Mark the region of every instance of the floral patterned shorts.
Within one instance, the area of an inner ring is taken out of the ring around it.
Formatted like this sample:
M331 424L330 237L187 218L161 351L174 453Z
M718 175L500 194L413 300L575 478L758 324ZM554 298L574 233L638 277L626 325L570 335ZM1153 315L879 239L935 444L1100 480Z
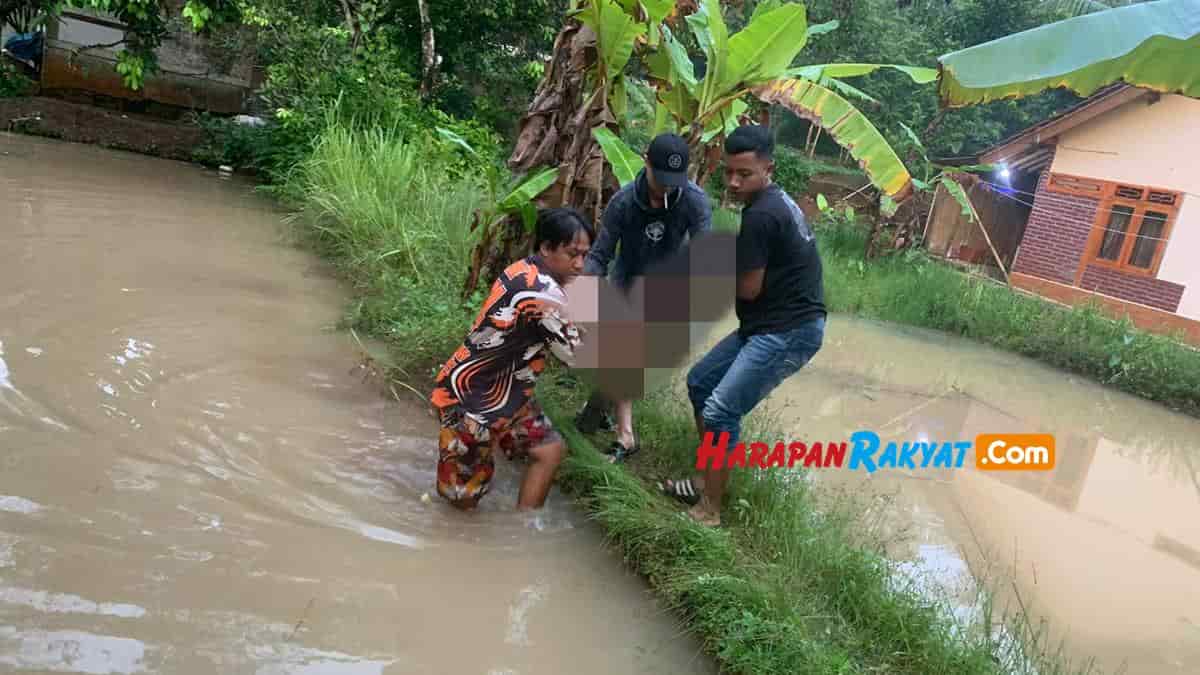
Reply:
M509 420L500 420L489 427L474 419L456 405L440 411L439 455L437 467L437 491L439 495L456 506L463 508L473 508L490 489L495 470L494 452L501 449L509 460L526 459L530 448L557 440L559 437L537 402L531 399Z

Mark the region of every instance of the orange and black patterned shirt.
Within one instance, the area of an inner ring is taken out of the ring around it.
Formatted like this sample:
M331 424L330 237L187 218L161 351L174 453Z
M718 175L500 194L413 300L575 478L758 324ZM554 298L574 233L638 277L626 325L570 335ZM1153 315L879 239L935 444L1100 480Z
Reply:
M511 419L532 397L537 377L544 370L546 349L565 363L572 364L575 350L580 342L579 331L564 315L567 298L561 286L547 273L539 269L540 257L533 255L509 265L494 283L463 344L445 364L438 375L431 402L440 411L456 405L480 422L489 426Z

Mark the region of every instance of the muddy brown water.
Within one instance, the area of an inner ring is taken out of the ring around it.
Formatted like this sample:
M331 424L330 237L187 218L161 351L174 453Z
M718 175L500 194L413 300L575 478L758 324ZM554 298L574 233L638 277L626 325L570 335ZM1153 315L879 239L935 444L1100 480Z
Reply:
M431 421L418 405L384 399L351 372L358 352L334 326L346 301L345 291L313 258L278 241L278 217L244 185L191 166L45 140L0 136L0 672L293 674L715 672L713 667L613 554L603 551L601 535L556 492L540 515L515 514L516 473L502 464L500 484L481 512L467 517L421 499L433 482ZM818 359L779 390L766 405L795 440L840 440L863 428L890 440L969 440L982 432L1043 431L1057 434L1059 466L1051 472L999 474L973 471L814 471L809 478L832 497L844 491L875 506L897 570L970 620L978 580L987 580L1002 607L1041 622L1077 662L1094 657L1099 671L1173 675L1200 671L1200 422L1014 355L925 331L835 315Z
M329 674L458 673L522 675L560 673L710 673L716 670L639 580L602 546L602 535L555 490L544 513L516 514L516 471L501 463L499 485L480 513L466 516L421 499L432 487L434 428L421 406L386 399L351 372L358 355L349 337L333 329L346 302L345 289L310 256L280 241L279 217L245 185L193 166L54 141L0 134L0 672Z
M810 365L778 389L764 409L791 441L848 442L852 433L869 429L887 441L972 441L980 433L1051 433L1056 436L1057 466L1050 471L996 472L975 470L972 451L961 470L881 469L872 474L844 469L814 469L805 476L827 500L862 510L866 522L875 524L900 580L941 601L963 622L980 620L979 589L994 593L996 620L1003 614L1023 618L1041 634L1040 642L1078 668L1143 675L1178 675L1200 673L1200 421L1014 354L935 332L843 316L829 319L826 345Z

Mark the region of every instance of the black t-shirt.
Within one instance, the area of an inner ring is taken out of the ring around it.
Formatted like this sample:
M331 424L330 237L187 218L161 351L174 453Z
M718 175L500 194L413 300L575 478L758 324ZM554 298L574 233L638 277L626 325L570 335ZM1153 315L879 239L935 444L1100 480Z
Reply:
M739 273L765 267L762 290L758 298L751 303L737 298L736 312L740 322L739 332L744 336L790 330L812 319L825 316L822 265L815 238L801 210L781 188L772 184L758 195L754 201L743 209L741 226L737 241L737 268Z

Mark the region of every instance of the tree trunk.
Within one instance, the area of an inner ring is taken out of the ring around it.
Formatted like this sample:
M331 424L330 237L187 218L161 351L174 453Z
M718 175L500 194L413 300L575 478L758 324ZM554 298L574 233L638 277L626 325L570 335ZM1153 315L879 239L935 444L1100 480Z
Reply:
M357 54L357 49L361 39L361 25L358 19L355 11L347 0L341 0L340 4L344 12L347 28L351 31L352 35L351 54Z
M420 98L428 98L435 85L438 64L435 48L435 36L430 17L427 0L417 0L422 33L422 79L420 89Z

